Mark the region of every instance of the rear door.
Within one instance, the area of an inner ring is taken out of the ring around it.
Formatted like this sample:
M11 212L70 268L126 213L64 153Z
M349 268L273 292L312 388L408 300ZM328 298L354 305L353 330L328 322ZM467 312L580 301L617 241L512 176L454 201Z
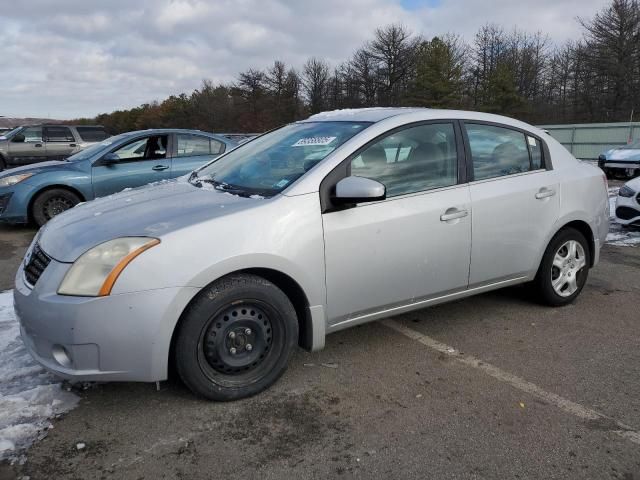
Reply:
M540 252L559 215L559 185L554 171L546 168L543 144L540 138L517 129L502 125L470 122L465 122L466 142L469 155L470 175L473 180L470 184L472 208L472 229L473 233L469 287L523 277L537 270Z
M360 204L352 208L328 210L323 215L325 243L328 316L331 324L347 323L353 318L411 304L447 293L463 290L467 287L471 244L471 222L469 189L459 173L464 161L455 122L438 122L408 126L397 130L372 143L354 158L348 160L347 171L351 175L375 179L387 187L387 200Z
M104 160L100 160L94 163L92 170L92 180L95 197L105 196L122 190L126 188L133 188L154 182L170 178L170 161L167 157L169 135L151 135L143 137L139 137L121 146L117 147L110 152L116 154L119 158L116 163L109 163Z
M70 156L77 150L78 144L70 128L65 126L46 126L43 130L43 139L45 143L47 158L50 160L62 160Z
M176 177L184 175L200 167L225 151L225 144L208 136L193 134L181 134L175 134L175 141L176 149L171 164L171 177Z
M45 161L47 158L45 145L43 141L43 136L42 127L38 126L34 126L25 128L12 138L9 142L8 148L9 158L9 163L13 165L23 165ZM16 137L17 137L23 141L17 141Z

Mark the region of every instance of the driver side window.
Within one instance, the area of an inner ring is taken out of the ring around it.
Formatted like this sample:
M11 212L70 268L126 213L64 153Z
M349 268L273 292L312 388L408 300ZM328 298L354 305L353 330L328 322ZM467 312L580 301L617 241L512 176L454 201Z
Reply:
M135 140L117 149L113 153L121 160L141 160L162 159L166 158L167 142L167 135L159 135Z
M456 143L453 123L419 125L391 133L368 147L351 162L351 175L369 178L384 184L387 190L387 197L391 197L434 189L457 184L458 171Z
M29 127L24 129L20 132L24 137L24 143L42 143L42 127Z

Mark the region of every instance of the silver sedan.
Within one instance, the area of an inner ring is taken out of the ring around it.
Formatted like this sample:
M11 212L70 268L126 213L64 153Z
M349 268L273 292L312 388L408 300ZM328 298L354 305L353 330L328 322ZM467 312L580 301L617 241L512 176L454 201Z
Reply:
M259 136L185 177L85 203L53 219L37 234L16 277L14 296L24 342L37 361L56 374L74 381L158 381L166 379L172 361L184 382L197 394L216 400L232 400L255 394L270 386L281 376L296 345L312 350L322 349L326 335L352 326L511 285L529 282L543 303L556 307L576 300L597 260L608 229L607 183L600 169L575 159L559 143L539 129L512 119L474 112L377 108L323 113Z

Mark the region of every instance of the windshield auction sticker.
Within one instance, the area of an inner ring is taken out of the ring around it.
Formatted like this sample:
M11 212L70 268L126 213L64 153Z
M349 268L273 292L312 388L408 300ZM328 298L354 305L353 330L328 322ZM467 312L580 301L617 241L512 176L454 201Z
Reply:
M311 137L299 139L297 142L292 145L293 147L306 146L324 146L328 145L337 138L334 136L324 136L322 137Z

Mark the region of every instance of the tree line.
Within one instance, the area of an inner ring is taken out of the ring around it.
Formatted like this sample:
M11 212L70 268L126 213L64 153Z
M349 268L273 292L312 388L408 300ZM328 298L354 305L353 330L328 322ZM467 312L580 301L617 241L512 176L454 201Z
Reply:
M493 23L481 26L470 43L454 33L431 38L411 32L404 25L392 24L376 29L371 39L352 53L351 57L338 65L331 65L323 58L311 57L299 70L278 60L266 69L252 68L240 73L235 82L217 84L205 79L197 90L133 108L99 115L93 119L81 119L74 122L102 124L113 133L139 129L169 127L198 129L217 132L261 132L324 110L378 106L417 106L476 110L512 116L534 123L558 123L628 121L634 109L639 109L640 85L640 0L614 0L591 19L578 18L583 32L582 38L555 46L544 33L529 33L517 28L509 30Z

